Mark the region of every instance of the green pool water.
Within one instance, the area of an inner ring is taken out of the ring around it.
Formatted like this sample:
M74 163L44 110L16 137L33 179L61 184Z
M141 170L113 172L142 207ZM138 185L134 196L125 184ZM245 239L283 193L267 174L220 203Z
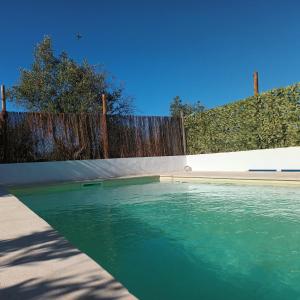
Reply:
M300 299L300 188L287 187L200 184L190 183L154 183L123 185L76 185L63 188L44 188L14 191L21 200L54 227L74 245L87 254L104 267L132 293L142 300L211 299L273 299Z

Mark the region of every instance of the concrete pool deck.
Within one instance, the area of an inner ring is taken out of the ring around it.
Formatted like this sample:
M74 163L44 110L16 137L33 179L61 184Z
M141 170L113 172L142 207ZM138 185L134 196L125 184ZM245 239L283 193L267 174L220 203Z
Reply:
M163 174L160 177L161 181L171 181L169 180L185 181L225 183L266 184L281 185L300 185L300 172L247 172L249 171L241 172L225 172L191 171L186 172L174 172Z
M57 233L51 226L32 211L18 199L0 188L0 299L98 299L123 300L136 299L132 294L92 259L72 246L69 242ZM172 172L155 176L162 181L187 181L225 183L237 183L287 185L300 185L300 173L264 172L197 172ZM122 177L127 179L140 178L144 176L139 175ZM153 177L153 173L143 177Z
M106 271L88 256L72 246L69 242L57 233L52 227L23 204L20 200L0 189L0 299L73 299L132 300L136 298Z

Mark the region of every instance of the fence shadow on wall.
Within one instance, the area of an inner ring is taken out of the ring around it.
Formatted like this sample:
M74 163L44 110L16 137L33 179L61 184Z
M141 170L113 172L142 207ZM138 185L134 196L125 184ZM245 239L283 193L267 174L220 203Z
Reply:
M0 136L1 147L0 150L0 163L72 160L99 159L104 158L102 141L103 133L101 122L102 115L97 113L63 114L23 112L9 112L6 117L5 122L1 121ZM109 158L179 155L183 154L183 143L181 122L180 118L143 116L130 116L108 115L107 120L108 139L109 149Z

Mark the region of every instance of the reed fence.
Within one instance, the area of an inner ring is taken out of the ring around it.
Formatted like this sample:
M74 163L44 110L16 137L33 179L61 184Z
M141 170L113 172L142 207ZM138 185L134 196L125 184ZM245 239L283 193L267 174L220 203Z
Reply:
M5 112L0 122L0 163L6 163L25 162L71 160L95 159L108 158L179 155L184 153L184 145L182 137L182 126L180 118L139 116L124 116L108 115L103 118L103 113L87 114L89 113L71 114L62 113L60 114L29 112ZM105 127L103 127L103 119L105 119Z

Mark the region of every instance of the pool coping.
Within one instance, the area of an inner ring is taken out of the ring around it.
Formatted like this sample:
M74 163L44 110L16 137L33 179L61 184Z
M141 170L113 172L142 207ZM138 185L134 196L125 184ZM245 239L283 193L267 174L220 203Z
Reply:
M44 220L36 214L24 204L19 199L2 188L0 190L0 299L98 299L132 300L138 299L102 267L88 256L73 246Z
M300 186L300 173L296 173L292 174L290 173L272 172L273 173L267 172L227 172L195 171L189 172L176 172L165 174L160 175L160 181L167 181L190 182L214 183L243 184L260 185L291 186Z
M150 179L161 181L174 181L197 182L225 183L242 184L255 184L259 185L263 184L282 185L300 185L300 172L296 173L274 172L251 172L245 171L241 172L231 171L176 171L178 172L152 173L131 175L114 177L100 177L92 179L81 180L55 181L21 184L16 184L1 186L0 184L0 188L24 188L40 186L47 186L75 184L81 184L93 182L116 182L121 181L125 183L131 180Z

